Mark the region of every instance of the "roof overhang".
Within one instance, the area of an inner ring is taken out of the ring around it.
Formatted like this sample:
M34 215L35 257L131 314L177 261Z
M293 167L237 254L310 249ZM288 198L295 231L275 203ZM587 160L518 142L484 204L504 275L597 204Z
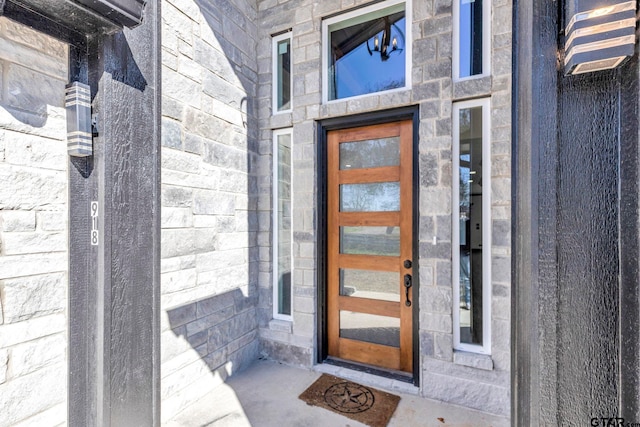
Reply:
M32 13L60 24L82 34L108 34L116 32L125 27L129 28L139 25L142 21L146 0L0 0L0 15L5 14L9 17L22 13Z

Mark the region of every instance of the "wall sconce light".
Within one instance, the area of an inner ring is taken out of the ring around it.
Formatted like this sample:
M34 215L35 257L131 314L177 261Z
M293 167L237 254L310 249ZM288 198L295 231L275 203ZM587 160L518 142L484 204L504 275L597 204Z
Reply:
M79 82L72 82L66 86L66 94L65 101L67 121L67 146L69 155L77 157L86 157L92 155L91 95L89 86Z
M374 36L373 45L373 51L369 45L369 40L366 42L369 55L373 57L373 52L379 52L382 61L388 60L392 52L400 52L404 49L398 47L398 41L397 36L391 36L391 26L395 27L397 32L402 36L402 33L395 24L391 24L388 17L384 17L385 23L380 42L378 35Z
M565 74L572 75L614 68L621 64L626 58L634 54L636 39L635 35L636 23L636 0L629 1L615 0L567 0L565 4L566 10L566 16L569 20L565 30L565 55L564 68Z

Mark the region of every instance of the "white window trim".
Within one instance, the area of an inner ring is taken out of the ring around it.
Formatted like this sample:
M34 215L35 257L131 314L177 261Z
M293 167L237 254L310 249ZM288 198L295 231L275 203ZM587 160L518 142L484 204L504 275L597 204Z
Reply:
M293 49L292 32L289 31L282 34L272 37L272 113L273 115L292 112L293 106L293 74L292 70L293 66ZM290 67L290 74L289 78L290 82L290 89L291 93L290 108L283 110L278 110L278 90L277 79L279 71L278 66L278 43L289 38L290 43L291 54Z
M291 135L291 152L293 153L293 128L273 130L272 165L272 275L273 297L273 318L278 320L293 321L293 287L294 273L293 250L293 226L291 232L291 288L291 305L290 309L291 315L280 314L278 308L279 295L278 294L278 258L279 254L278 227L278 172L278 137L284 135ZM290 207L293 208L293 191L291 191L291 200ZM293 176L293 163L291 166L291 176Z
M367 97L408 90L412 87L412 26L413 22L412 17L412 0L388 0L365 7L354 10L322 21L322 103L327 104ZM399 4L405 4L405 18L406 22L405 35L406 44L405 49L405 86L388 90L359 95L332 100L328 100L328 75L329 51L330 47L329 40L329 26L341 22L357 18L363 15L375 12Z
M453 177L452 190L452 273L453 295L453 325L454 349L471 352L491 355L491 321L492 275L491 269L492 261L492 231L491 208L491 119L490 98L473 100L453 103L452 109L453 119L453 135L452 158ZM460 343L460 284L460 260L459 245L460 237L459 202L459 166L460 144L459 137L460 133L459 114L460 110L473 107L482 107L483 126L482 173L483 184L488 191L483 191L482 198L483 207L482 211L483 231L483 299L483 345Z
M460 77L460 50L459 46L460 38L460 15L459 0L453 0L453 62L452 77L454 82L469 80L479 78L486 77L491 75L491 42L492 38L491 17L491 0L484 0L483 5L483 34L482 47L483 63L482 67L483 71L481 74L465 77Z

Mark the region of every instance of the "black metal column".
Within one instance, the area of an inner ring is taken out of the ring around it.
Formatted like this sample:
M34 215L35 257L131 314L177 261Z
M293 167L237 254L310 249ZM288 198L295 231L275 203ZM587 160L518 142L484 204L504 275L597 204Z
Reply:
M160 365L159 348L160 278L160 34L159 1L147 1L143 25L108 36L89 36L86 67L81 67L80 79L87 78L92 90L92 111L95 116L97 133L94 137L94 154L91 158L71 160L70 169L70 373L69 426L156 426L160 424ZM97 244L90 242L90 230L97 227ZM97 210L91 210L92 202L97 202ZM72 49L72 71L75 53Z
M638 330L640 325L639 222L639 100L637 55L619 69L565 77L558 61L561 2L546 0L533 2L518 0L514 5L513 168L512 413L512 425L595 425L590 421L623 417L626 422L639 422L640 351Z
M619 339L621 364L620 371L620 414L628 422L640 422L640 263L640 140L640 126L639 122L640 106L640 85L638 79L640 75L640 68L637 56L626 67L621 77L620 108L626 113L620 127L620 187L619 210L620 258L620 341Z
M97 182L93 173L94 157L75 158L70 156L69 165L69 296L69 339L68 417L70 426L83 425L92 426L97 425L96 412L97 391L95 387L97 351L94 328L97 322L97 302L96 269L97 253L92 248L90 240L91 218L89 211L91 201L97 200L96 188ZM89 48L85 36L83 44L70 45L69 58L69 80L89 84L88 64L88 54Z
M513 104L512 189L512 246L512 424L520 426L537 425L557 425L556 413L553 407L557 406L555 393L556 375L554 362L556 350L555 325L556 321L555 216L555 199L545 199L543 195L554 194L556 177L555 156L557 148L557 81L556 64L558 19L557 6L552 0L537 1L515 0L513 11Z

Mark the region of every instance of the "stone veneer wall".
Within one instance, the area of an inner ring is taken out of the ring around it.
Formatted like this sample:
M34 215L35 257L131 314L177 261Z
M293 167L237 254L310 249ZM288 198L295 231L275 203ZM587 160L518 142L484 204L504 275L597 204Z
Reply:
M252 0L167 0L162 2L162 296L161 380L162 418L164 422L211 390L228 376L255 360L259 356L256 318L258 259L257 177L254 169L257 152L257 118L254 106L257 80L256 46L257 34L257 6Z
M259 208L261 218L270 215L271 140L273 128L293 127L293 151L294 306L293 322L272 321L271 263L268 240L261 239L259 320L262 351L272 358L297 365L310 366L315 363L316 325L316 287L324 285L316 283L316 244L315 222L317 155L315 120L409 105L420 105L419 142L419 253L420 299L419 336L421 395L504 416L510 413L510 218L511 46L511 2L507 0L492 0L492 76L453 83L452 78L452 0L413 0L411 34L413 41L412 89L321 105L321 18L372 2L359 0L259 0L259 60L260 174L264 177L261 181ZM453 301L451 250L452 176L452 102L473 97L491 97L492 207L492 357L453 351L452 315ZM271 115L271 35L292 29L293 113ZM260 222L262 232L270 229L267 220ZM431 244L435 235L438 243Z
M67 359L68 207L66 136L66 123L64 107L64 92L67 81L68 47L64 44L5 18L0 19L0 426L46 425L53 426L66 424Z
M429 101L421 105L421 153L420 166L421 176L420 261L422 290L421 294L420 339L422 358L422 394L427 397L450 402L504 416L510 416L510 355L511 185L511 59L512 47L511 2L506 0L492 0L491 76L451 84L450 73L446 65L450 63L452 34L451 1L434 0L433 5L421 27L423 40L419 41L427 48L416 60L421 62L427 83L440 82L440 96L442 101L438 112ZM451 255L451 117L450 102L478 96L491 96L491 193L492 271L491 358L453 350L451 310L452 304ZM433 235L437 235L438 245L432 245L430 241ZM433 173L437 164L438 176Z

